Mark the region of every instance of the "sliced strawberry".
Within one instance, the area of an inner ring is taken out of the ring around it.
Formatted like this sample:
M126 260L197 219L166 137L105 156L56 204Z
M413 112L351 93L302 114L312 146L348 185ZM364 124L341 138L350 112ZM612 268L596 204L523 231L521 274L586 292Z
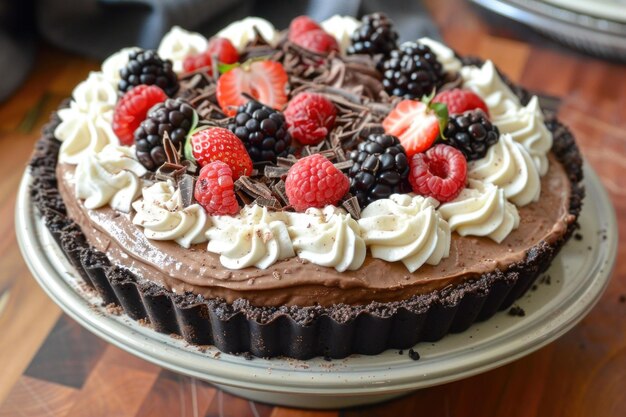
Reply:
M257 61L250 63L246 63L239 67L233 68L218 79L216 95L219 104L225 114L232 116L236 114L237 107L250 100L242 94L248 94L261 103L280 111L288 101L286 91L288 77L282 64L274 61Z
M440 134L440 120L435 112L426 104L422 102L413 100L404 100L399 103L396 106L383 121L383 127L386 133L398 137L406 152L408 157L418 153L426 151L435 141Z
M306 32L314 30L319 30L322 28L314 20L307 16L298 16L291 21L289 28L289 32L288 37L291 42L294 38Z
M218 62L221 63L231 64L237 62L239 58L237 50L229 40L224 38L211 38L208 43L207 49L199 54L191 55L185 58L183 65L185 72L190 72L202 68L207 68L207 72L212 76L212 61L214 57L217 57Z

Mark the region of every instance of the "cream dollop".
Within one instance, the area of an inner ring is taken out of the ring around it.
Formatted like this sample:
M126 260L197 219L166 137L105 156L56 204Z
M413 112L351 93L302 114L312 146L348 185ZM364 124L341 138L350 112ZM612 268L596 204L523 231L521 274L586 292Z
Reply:
M204 36L198 33L185 30L178 26L173 26L167 34L162 39L157 51L158 55L163 59L168 59L172 61L173 69L177 74L183 72L183 64L184 60L187 56L203 52L207 49L208 41Z
M158 182L142 190L143 198L134 202L131 207L137 212L133 219L133 223L144 228L144 234L148 239L159 240L173 240L183 247L188 248L193 244L203 243L207 240L205 234L210 225L210 221L204 209L198 204L193 204L187 207L183 207L180 190L175 188L171 182Z
M538 170L530 155L524 146L514 141L509 133L500 136L498 142L489 148L485 157L468 163L468 177L497 185L503 189L506 197L518 206L524 206L539 199L541 188L540 178Z
M62 142L59 154L61 162L72 164L76 164L87 154L100 152L107 144L118 144L119 142L111 127L113 109L117 100L117 91L110 81L99 72L92 72L86 80L77 85L72 94L73 99L69 107L58 111L58 116L62 120L55 130L55 137Z
M106 145L101 152L89 154L77 164L75 173L77 198L84 199L84 206L89 209L96 209L108 205L114 209L126 213L130 212L132 202L140 195L142 182L140 177L148 171L135 158L134 148L114 145Z
M220 263L225 267L231 269L240 269L253 266L264 270L279 260L295 256L291 240L282 213L271 213L264 207L254 205L244 207L237 216L211 216L213 226L205 233L209 241L207 251L220 254Z
M141 49L137 47L126 47L113 54L104 60L102 64L101 69L103 76L113 84L116 88L121 78L120 74L120 70L128 64L129 58L129 54L134 51Z
M476 236L486 236L498 243L502 242L513 230L519 227L520 218L516 207L505 199L504 190L492 184L469 179L469 187L465 188L455 200L443 204L438 208L438 212L448 223L452 231L456 231L461 236L471 235Z
M320 23L323 30L335 37L340 47L342 53L345 53L351 42L351 36L361 25L360 21L351 16L334 15Z
M363 238L370 249L372 257L382 259L389 262L402 261L410 272L414 272L424 264L437 265L441 260L449 255L450 243L450 229L446 221L442 219L436 209L438 203L434 199L404 194L394 194L388 199L377 200L365 208L358 223L361 228Z
M489 110L491 118L494 118L511 111L515 111L521 107L518 97L516 96L501 78L492 62L487 60L481 68L473 66L465 66L461 68L461 73L463 80L463 87L472 90L484 100Z
M434 40L427 37L421 37L418 41L423 44L429 47L435 55L437 59L442 65L446 72L459 72L462 67L462 63L456 56L453 50L442 43Z
M278 42L280 35L273 25L268 21L259 17L246 17L248 18L233 22L218 32L215 36L229 39L240 52L247 46L249 42L254 41L256 38L255 28L270 45L275 46Z
M549 164L547 155L551 148L553 143L553 138L552 134L545 125L543 113L540 107L538 98L534 95L526 106L516 109L511 109L503 114L493 118L493 122L499 129L501 133L508 133L517 142L522 144L530 154L538 169L541 176L545 175L548 170Z
M358 269L363 263L366 255L366 245L360 234L359 224L348 214L333 206L328 206L322 210L312 208L303 213L288 213L290 225L288 229L296 252L299 257L317 265L334 268L339 272Z

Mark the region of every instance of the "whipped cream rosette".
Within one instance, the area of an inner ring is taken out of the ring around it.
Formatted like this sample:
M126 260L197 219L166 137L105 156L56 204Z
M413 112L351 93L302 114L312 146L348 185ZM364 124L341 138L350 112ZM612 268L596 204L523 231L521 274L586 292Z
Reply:
M172 67L175 73L179 73L183 72L183 63L186 57L203 52L207 49L208 43L207 39L202 35L198 33L185 30L178 26L173 26L169 32L162 38L157 51L158 55L163 59L168 59L172 61Z
M141 194L142 181L140 177L148 171L135 158L134 147L129 147L113 145L107 145L100 152L89 154L78 163L75 173L76 184L75 188L77 197L84 200L85 207L89 209L96 209L107 205L116 210L126 213L130 212L132 202Z
M468 177L497 185L503 189L505 196L519 207L538 201L541 190L541 183L538 170L526 148L513 140L510 134L503 134L495 145L490 147L485 157L468 163Z
M488 237L499 244L515 229L519 227L520 218L516 207L506 200L504 190L492 184L470 179L467 186L455 200L442 204L438 209L439 214L448 222L451 231L455 231L462 236L481 236Z
M254 205L243 208L238 216L212 216L213 226L207 230L206 235L209 240L207 251L220 254L220 263L225 267L231 269L240 269L253 266L264 270L279 260L295 256L294 251L285 222L284 213L271 213L264 207Z
M187 248L194 244L205 242L207 239L205 235L206 231L210 225L210 221L204 209L198 204L194 204L184 207L180 190L175 188L171 182L157 182L149 187L143 189L143 198L134 202L132 206L136 213L133 219L134 224L143 227L145 236L149 239L158 240L174 240L181 246Z
M257 31L270 45L275 46L278 42L280 36L279 33L271 23L263 18L255 17L246 17L248 18L233 22L218 32L215 36L228 39L235 47L240 52L252 41L256 39Z
M366 255L366 245L360 234L359 224L348 214L332 205L322 209L309 208L305 214L299 213L288 213L290 225L288 229L297 256L317 265L335 268L339 272L358 269L363 263Z
M335 37L340 47L341 53L345 53L351 42L351 36L362 24L360 20L358 20L351 16L332 15L333 16L321 22L320 25L324 31Z
M369 247L372 257L382 259L389 262L402 261L410 272L414 272L424 264L437 265L441 260L449 255L451 234L449 226L436 210L438 202L434 199L404 194L394 194L388 199L377 200L365 208L358 223L361 228L363 238Z
M463 79L463 87L471 90L481 97L485 102L489 110L492 119L511 111L519 109L521 105L519 99L500 77L492 61L489 60L484 63L482 67L468 66L462 67L460 72Z

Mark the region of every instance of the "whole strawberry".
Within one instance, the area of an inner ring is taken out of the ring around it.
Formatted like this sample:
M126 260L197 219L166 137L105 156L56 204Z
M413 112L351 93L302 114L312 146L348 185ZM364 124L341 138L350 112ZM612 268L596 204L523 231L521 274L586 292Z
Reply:
M314 145L319 143L325 139L332 128L334 124L337 112L335 105L323 95L307 92L302 92L291 99L284 113L289 129L290 135L304 145Z
M226 163L219 161L214 161L204 166L201 170L195 186L194 195L195 199L199 202L210 215L233 215L239 212L239 205L236 198L234 190L234 183L231 169Z
M185 152L188 159L194 158L199 166L203 167L214 161L221 161L229 166L232 171L232 176L235 181L241 176L249 176L253 170L252 161L247 152L242 142L230 130L219 127L212 127L196 131L191 135L186 146Z
M134 144L134 132L146 118L149 109L156 104L163 102L168 98L164 91L155 85L145 85L141 84L129 90L118 102L113 113L112 129L119 139L121 144L128 146Z
M300 16L292 20L289 28L288 39L295 44L305 49L321 54L327 54L333 51L339 52L339 47L336 38L326 32L313 20L306 16Z
M459 150L451 146L442 144L438 144L424 153L415 154L410 161L409 181L415 194L433 197L441 203L450 201L457 197L465 186L467 175L467 163L465 158Z
M237 50L229 40L224 38L213 38L209 40L207 48L204 52L186 57L183 63L183 68L185 72L190 72L202 68L206 68L209 75L212 75L213 65L213 58L216 57L219 63L231 64L236 63L239 59L239 55Z
M446 104L448 109L448 113L452 115L457 114L461 114L469 110L480 109L484 111L487 116L489 116L489 112L486 104L479 96L470 90L458 89L453 89L438 93L432 101L435 102Z
M335 167L327 158L320 154L315 154L298 160L289 170L285 182L286 192L290 205L297 211L302 212L312 207L322 208L328 205L336 205L344 195L348 192L350 184L348 177Z

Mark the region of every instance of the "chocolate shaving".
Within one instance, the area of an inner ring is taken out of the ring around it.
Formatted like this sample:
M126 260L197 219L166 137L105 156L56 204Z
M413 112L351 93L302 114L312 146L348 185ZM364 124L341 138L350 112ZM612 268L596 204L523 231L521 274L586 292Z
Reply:
M361 209L358 201L356 197L354 196L350 196L347 200L343 201L342 205L351 216L356 220L360 219L361 215Z
M178 181L178 187L180 191L181 196L182 204L184 208L188 207L195 203L194 196L195 177L191 175L187 174L183 174Z
M290 167L297 162L297 158L293 155L289 155L288 157L277 157L277 166L289 168Z
M280 167L276 166L266 165L264 168L264 175L268 178L272 179L273 178L280 178L287 174L289 168L285 167Z
M286 194L286 188L285 183L282 179L275 184L271 187L274 192L278 197L281 202L282 202L284 206L289 204L288 198Z
M163 146L165 153L167 162L173 165L180 165L181 158L180 157L180 149L175 146L171 140L167 131L165 131L163 137Z
M172 180L178 183L178 179L187 172L187 167L183 165L177 165L167 162L165 162L162 166L158 168L155 174L155 178L159 180Z
M269 187L261 182L253 180L249 177L245 176L241 176L234 184L236 190L240 190L251 196L256 198L261 197L270 198L272 197L272 193Z
M262 207L264 207L276 210L280 210L282 207L281 203L274 197L267 198L261 197L259 197L253 201L253 204L256 204Z

